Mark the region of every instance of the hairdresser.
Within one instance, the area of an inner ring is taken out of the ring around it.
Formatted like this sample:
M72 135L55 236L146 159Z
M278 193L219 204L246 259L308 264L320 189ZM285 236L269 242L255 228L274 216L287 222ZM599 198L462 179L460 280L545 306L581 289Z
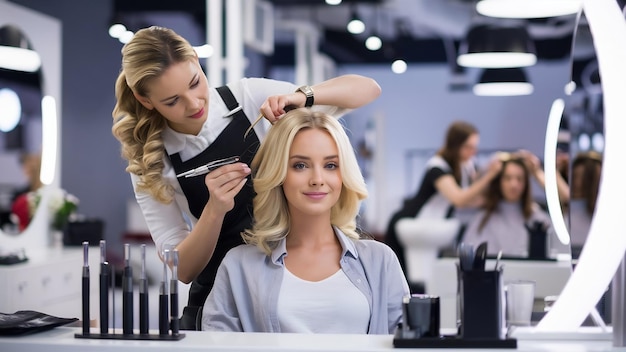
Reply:
M243 243L240 233L251 226L253 190L250 179L250 163L269 126L283 115L287 106L314 108L338 117L348 109L357 108L374 100L381 92L375 80L357 75L340 76L312 86L295 87L292 83L267 79L245 78L221 87L209 87L197 55L188 41L168 28L150 27L138 31L122 50L122 68L116 83L116 105L113 111L113 134L121 143L123 157L129 162L126 171L130 173L137 201L143 213L158 253L169 247L176 248L179 253L178 279L186 283L191 282L188 305L183 312L180 329L199 329L202 306L213 285L217 268L228 250ZM233 156L239 157L239 161L193 177L178 175L213 161ZM257 117L268 119L255 125Z

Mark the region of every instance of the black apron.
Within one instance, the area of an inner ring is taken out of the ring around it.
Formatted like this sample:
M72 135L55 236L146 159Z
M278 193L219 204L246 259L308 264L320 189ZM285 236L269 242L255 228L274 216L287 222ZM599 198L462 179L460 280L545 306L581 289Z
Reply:
M200 330L202 308L207 297L214 284L217 269L225 255L230 249L243 243L241 236L243 230L251 227L252 211L252 201L254 193L250 176L246 184L235 198L234 208L226 214L222 226L213 255L204 269L190 285L188 304L183 311L180 328L184 330ZM201 166L211 161L234 156L240 156L240 161L249 165L254 157L259 146L259 140L253 129L244 141L244 132L252 125L241 108L232 116L232 120L211 145L198 155L182 163L179 153L168 155L176 174ZM188 202L191 213L198 219L210 197L204 181L205 175L187 178L179 176L178 181ZM216 89L229 109L232 110L240 106L230 90L226 85Z

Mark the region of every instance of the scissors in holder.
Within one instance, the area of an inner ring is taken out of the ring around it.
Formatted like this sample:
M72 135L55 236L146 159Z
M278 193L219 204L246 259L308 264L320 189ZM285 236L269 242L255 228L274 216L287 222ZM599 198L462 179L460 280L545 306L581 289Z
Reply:
M226 158L213 161L201 166L187 171L179 174L178 173L177 177L184 177L188 178L206 174L212 171L217 168L225 165L234 163L240 160L239 156L234 156L232 157Z

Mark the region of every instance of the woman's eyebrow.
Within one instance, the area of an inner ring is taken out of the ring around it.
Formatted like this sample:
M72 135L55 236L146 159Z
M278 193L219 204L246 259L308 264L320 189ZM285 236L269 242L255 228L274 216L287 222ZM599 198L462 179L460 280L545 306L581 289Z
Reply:
M310 160L311 158L307 156L299 155L292 155L294 156L290 156L289 159L301 159ZM332 155L324 157L325 160L330 160L339 158L338 157L338 155Z
M176 95L160 100L161 103L165 103L167 101L177 97L177 95ZM195 74L192 78L189 84L190 86L194 83L198 76L198 74Z

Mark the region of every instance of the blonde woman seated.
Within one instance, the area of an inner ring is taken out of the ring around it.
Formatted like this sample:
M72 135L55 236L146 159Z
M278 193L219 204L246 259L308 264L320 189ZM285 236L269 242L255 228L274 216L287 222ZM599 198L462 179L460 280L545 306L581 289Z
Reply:
M544 231L546 236L554 236L549 215L541 209L539 205L532 200L532 195L529 171L527 167L527 160L518 154L500 153L499 156L503 163L501 173L493 179L486 192L483 209L470 221L462 242L477 245L482 242L487 242L489 255L496 255L500 250L504 256L528 257L529 248L529 231Z
M334 117L304 109L298 109L289 112L271 128L252 163L255 191L253 228L244 233L245 244L230 250L219 267L214 287L204 305L202 330L257 332L328 333L392 334L401 319L402 297L410 292L397 257L388 246L374 240L360 239L355 222L360 203L367 195L366 187L349 140L341 124Z

